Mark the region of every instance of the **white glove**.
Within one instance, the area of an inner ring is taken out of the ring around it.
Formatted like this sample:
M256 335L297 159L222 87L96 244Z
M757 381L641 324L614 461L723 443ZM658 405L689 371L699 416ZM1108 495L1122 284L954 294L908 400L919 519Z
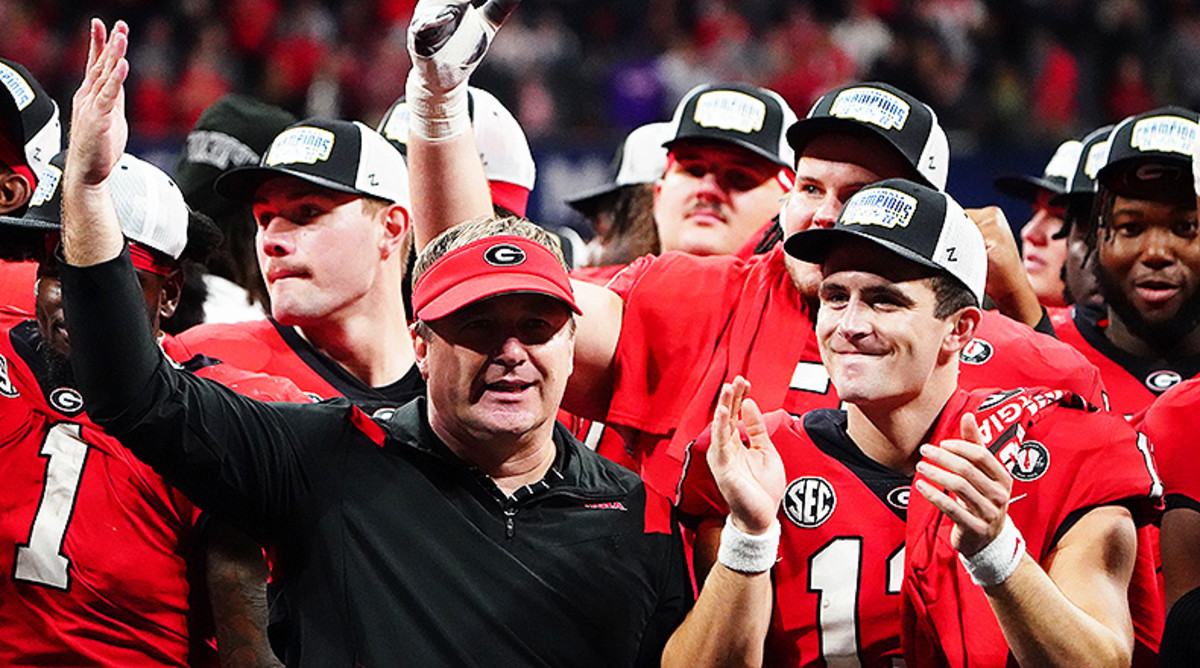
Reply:
M495 33L520 0L420 0L415 8L407 39L408 48L413 64L406 85L406 95L410 110L410 133L430 140L449 139L470 131L467 89L468 79L486 52Z

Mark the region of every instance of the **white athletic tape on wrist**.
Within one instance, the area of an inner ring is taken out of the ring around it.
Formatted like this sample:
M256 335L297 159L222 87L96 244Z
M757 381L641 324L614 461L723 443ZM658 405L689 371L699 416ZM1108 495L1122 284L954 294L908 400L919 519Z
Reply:
M433 141L450 139L471 131L471 122L469 114L469 101L466 81L445 93L435 94L421 85L415 69L410 73L409 84L406 88L406 97L409 107L409 134Z
M758 535L748 535L737 528L729 515L722 531L718 556L718 561L729 569L742 573L751 574L763 573L771 569L776 562L781 532L779 520L775 519L765 533Z
M1024 538L1010 518L1006 516L1004 526L999 534L986 546L971 557L959 556L966 570L975 584L986 587L1000 584L1007 580L1017 568L1026 552Z

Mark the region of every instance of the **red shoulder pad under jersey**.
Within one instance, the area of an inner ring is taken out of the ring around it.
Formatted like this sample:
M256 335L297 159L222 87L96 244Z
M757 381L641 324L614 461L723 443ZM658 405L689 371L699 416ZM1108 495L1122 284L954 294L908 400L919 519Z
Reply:
M0 261L0 305L15 312L27 314L33 314L36 304L35 289L37 269L37 263L29 261L17 262Z
M340 392L303 360L282 338L271 321L264 319L259 321L201 324L182 333L176 338L191 352L218 359L238 369L249 372L257 372L291 380L302 391L321 398L329 398L341 396Z
M959 385L965 389L986 388L1046 387L1067 390L1084 398L1095 406L1104 406L1104 386L1098 369L1081 353L1071 346L993 311L985 311L975 337L960 354Z
M1113 504L1128 505L1140 524L1153 519L1161 489L1146 440L1118 416L1089 409L1078 397L1061 390L957 393L939 421L932 442L958 437L960 419L965 412L975 412L988 445L1014 478L1008 514L1025 537L1028 554L1043 566L1055 545L1076 518L1091 507ZM906 546L909 564L905 572L903 606L905 653L909 665L938 666L976 665L1007 666L1008 648L982 589L972 584L949 541L954 524L918 493L910 497Z
M1200 413L1200 378L1193 378L1177 385L1156 399L1146 412L1139 427L1152 444L1161 475L1168 507L1175 505L1169 497L1175 495L1186 497L1193 504L1200 505L1200 439L1197 435L1197 417Z

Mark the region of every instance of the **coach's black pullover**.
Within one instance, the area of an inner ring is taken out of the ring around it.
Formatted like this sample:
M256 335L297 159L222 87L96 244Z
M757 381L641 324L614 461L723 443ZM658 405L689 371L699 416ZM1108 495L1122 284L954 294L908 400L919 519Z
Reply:
M656 666L667 637L686 612L692 596L679 540L662 499L647 500L645 487L633 474L585 449L560 426L555 427L556 461L544 480L506 498L488 478L455 457L428 427L423 398L410 403L379 424L341 398L314 405L259 403L172 367L151 340L141 293L126 252L115 260L87 268L63 267L61 274L77 379L92 418L201 506L278 549L279 564L294 587L290 603L296 630L287 654L290 666Z

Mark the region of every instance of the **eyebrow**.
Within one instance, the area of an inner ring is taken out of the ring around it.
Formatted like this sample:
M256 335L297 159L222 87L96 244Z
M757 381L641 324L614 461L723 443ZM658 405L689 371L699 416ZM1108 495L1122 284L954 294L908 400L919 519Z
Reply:
M916 301L906 293L898 288L893 284L885 284L865 287L861 291L862 297L868 301L881 298L887 298L907 307L915 305ZM825 282L819 288L819 297L823 297L830 292L851 292L844 284L836 282Z

